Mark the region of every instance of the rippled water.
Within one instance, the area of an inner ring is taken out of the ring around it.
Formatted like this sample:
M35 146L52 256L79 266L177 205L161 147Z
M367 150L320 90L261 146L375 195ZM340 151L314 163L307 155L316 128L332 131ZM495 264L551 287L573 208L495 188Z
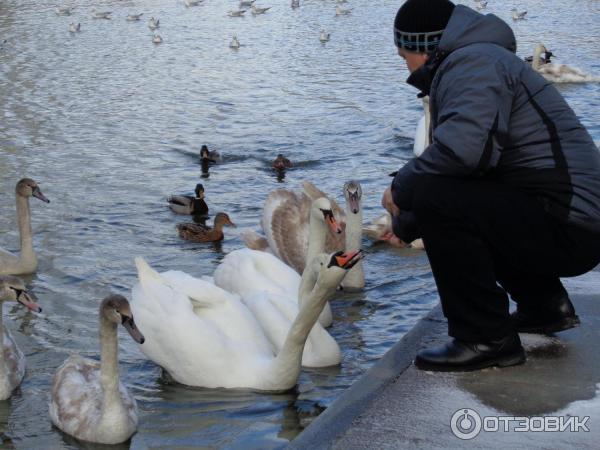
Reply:
M146 1L60 2L77 8L71 18L54 14L55 1L1 0L0 11L0 57L0 186L0 246L17 251L18 242L14 214L14 183L24 175L36 179L52 203L31 202L39 271L26 279L45 310L38 317L10 303L4 307L5 321L28 358L28 373L19 391L8 401L0 402L0 435L6 448L77 448L79 444L53 428L47 415L48 385L57 366L73 351L97 357L97 307L101 298L112 291L128 295L136 278L133 257L141 254L160 270L180 269L195 275L210 275L226 253L242 246L239 228L256 227L267 192L280 186L295 189L307 178L341 199L341 185L351 177L362 182L366 219L380 214L379 196L390 180L386 175L410 158L413 131L421 112L414 90L402 83L408 74L395 53L389 28L399 1L351 2L352 16L334 18L334 0L303 0L300 10L290 10L287 0L272 2L273 8L263 17L228 18L226 12L238 3L209 0L197 8L185 8L181 1L150 0ZM237 391L191 389L169 383L154 364L146 360L126 334L121 334L121 376L140 404L140 426L130 445L135 448L216 447L281 448L371 366L437 301L433 280L424 253L372 246L365 240L367 289L359 294L340 294L333 304L335 319L331 332L344 350L342 367L303 371L296 391L279 396ZM509 20L518 37L521 55L528 55L540 38L563 61L600 75L600 2L589 0L567 1L520 1L529 12L527 21L512 23L508 7L492 1L488 9ZM225 156L203 182L211 212L226 211L238 225L221 244L189 244L178 239L174 225L182 219L171 214L164 201L169 194L191 192L201 176L196 154L204 142ZM596 141L600 142L600 92L597 84L560 87ZM269 161L283 152L297 164L281 185L269 170ZM156 46L146 25L149 16L160 17L163 44ZM114 11L112 21L91 19L92 8ZM321 27L331 32L331 41L324 45L317 41ZM228 43L235 33L244 46L238 51L229 50ZM142 22L125 22L126 14L144 12ZM69 22L81 22L81 34L68 33Z

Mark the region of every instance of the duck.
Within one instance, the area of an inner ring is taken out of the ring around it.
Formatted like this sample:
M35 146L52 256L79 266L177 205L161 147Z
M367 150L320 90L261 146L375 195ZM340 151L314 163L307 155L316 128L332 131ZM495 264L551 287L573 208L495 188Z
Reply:
M229 45L229 47L236 50L240 48L240 43L236 36L233 36L233 37Z
M103 19L110 20L112 12L110 11L99 11L93 10L92 15L93 18L96 19Z
M550 53L542 43L536 45L531 63L532 68L543 76L547 80L554 83L573 83L596 82L600 82L600 77L595 77L585 73L579 69L573 68L563 64L550 63L550 56L554 56L551 51ZM540 57L545 52L545 58Z
M143 17L143 13L138 13L140 14L131 14L127 15L126 20L127 21L133 22L134 21L140 21L141 17L142 15Z
M231 10L228 12L228 16L233 17L242 17L246 11L247 10L240 9L238 10Z
M195 196L175 195L170 196L167 200L172 211L178 214L199 216L203 216L207 215L209 210L205 200L204 188L202 184L198 183L195 188Z
M278 154L276 158L273 160L272 164L272 168L277 171L282 171L288 168L291 168L293 164L292 163L289 159L282 154Z
M158 29L160 26L160 20L153 17L151 17L148 22L148 27L152 30Z
M299 8L300 6L300 0L291 0L291 8L294 9Z
M330 39L330 33L329 33L324 30L322 30L321 29L319 38L320 42L324 43L329 41Z
M223 229L224 226L230 226L235 227L236 225L232 222L227 214L219 211L215 216L213 228L197 223L182 223L177 225L179 235L182 239L194 242L214 242L223 240L224 236Z
M70 16L75 8L73 7L57 7L55 10L56 15L61 16Z
M184 293L173 287L141 258L136 258L139 282L132 287L132 306L141 330L148 340L139 348L146 356L167 371L176 382L189 386L212 388L240 388L271 392L284 392L296 386L300 372L305 343L325 304L335 293L336 287L343 279L347 271L362 257L360 253L346 254L341 252L327 256L327 261L315 260L316 282L304 300L287 334L282 348L276 352L270 345L266 345L268 338L250 311L236 296L230 295L223 302L223 295L209 295L203 290L195 290Z
M257 7L253 4L251 7L251 11L253 15L260 15L266 13L272 7L267 7L261 8Z
M57 370L53 379L49 412L52 423L63 432L83 441L105 444L118 444L126 441L136 432L138 421L138 409L135 399L119 380L118 357L118 343L117 326L122 325L140 346L146 340L136 325L129 302L122 295L111 295L103 299L99 307L100 337L100 362L75 354L70 356Z
M205 160L209 162L210 163L214 163L218 162L221 158L221 156L219 152L215 150L214 151L210 151L207 146L208 145L202 145L200 152L200 157L201 161ZM234 37L236 40L238 39Z
M160 35L156 34L153 37L152 42L155 44L161 44L163 42L163 38Z
M352 9L345 9L338 5L336 7L336 16L344 15L348 15L351 14Z
M29 178L23 178L15 185L17 218L19 229L21 246L19 256L0 248L0 275L17 275L30 274L36 272L38 261L33 246L33 240L30 217L29 198L34 197L46 203L51 203L42 193L37 182Z
M75 33L80 32L81 26L81 24L80 23L74 24L76 23L71 23L69 26L69 32L71 33Z
M527 13L527 11L519 11L515 8L512 8L511 10L512 14L512 18L514 21L523 20L524 20Z
M17 345L9 330L4 327L2 319L2 306L5 301L14 301L21 304L30 310L38 313L42 311L40 307L31 299L22 280L12 275L0 276L0 336L2 336L2 341L0 341L0 400L5 400L11 397L12 393L21 383L24 377L25 372L26 360L24 355Z

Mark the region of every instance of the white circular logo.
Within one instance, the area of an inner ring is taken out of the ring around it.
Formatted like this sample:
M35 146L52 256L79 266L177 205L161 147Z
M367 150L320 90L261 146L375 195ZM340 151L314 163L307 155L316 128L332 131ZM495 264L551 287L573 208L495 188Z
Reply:
M454 413L451 419L451 428L454 435L463 440L469 440L475 438L481 430L482 426L482 419L476 411L466 408L468 409L460 409Z

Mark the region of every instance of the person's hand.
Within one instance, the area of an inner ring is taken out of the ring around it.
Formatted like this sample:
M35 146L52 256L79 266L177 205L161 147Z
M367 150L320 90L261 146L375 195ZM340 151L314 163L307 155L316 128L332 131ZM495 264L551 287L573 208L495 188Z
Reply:
M391 191L391 187L388 187L383 194L381 202L382 205L392 216L393 217L399 214L400 212L399 208L396 206L393 200Z
M391 231L389 231L383 235L381 239L389 244L394 247L400 248L404 248L410 246L399 238Z

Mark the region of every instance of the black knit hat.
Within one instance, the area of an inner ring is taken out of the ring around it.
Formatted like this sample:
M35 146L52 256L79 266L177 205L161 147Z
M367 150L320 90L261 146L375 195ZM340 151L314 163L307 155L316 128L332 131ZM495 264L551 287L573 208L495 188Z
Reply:
M439 43L443 32L451 16L455 6L450 0L407 0L399 9L395 18L394 29L395 46L414 52L431 52L435 50Z

